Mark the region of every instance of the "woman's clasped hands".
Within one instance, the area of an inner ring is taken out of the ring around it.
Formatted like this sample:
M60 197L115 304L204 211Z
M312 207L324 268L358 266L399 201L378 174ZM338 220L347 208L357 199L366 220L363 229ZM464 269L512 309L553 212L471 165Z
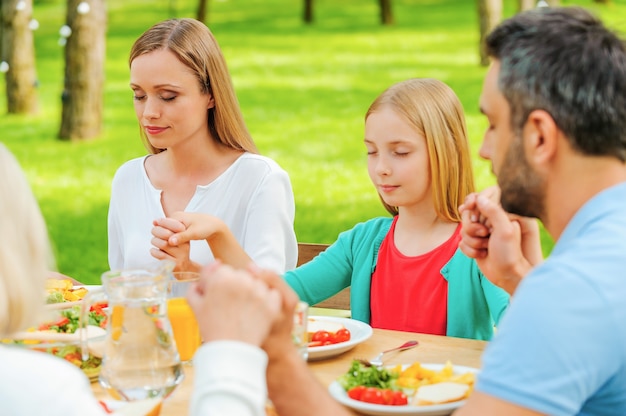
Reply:
M190 242L194 240L206 240L215 258L224 262L244 269L251 263L251 259L238 243L236 239L226 224L218 218L208 214L178 211L165 218L160 218L153 221L152 236L152 244L151 255L160 260L170 260L176 262L176 270L182 271L189 270L198 271L202 266L190 260Z

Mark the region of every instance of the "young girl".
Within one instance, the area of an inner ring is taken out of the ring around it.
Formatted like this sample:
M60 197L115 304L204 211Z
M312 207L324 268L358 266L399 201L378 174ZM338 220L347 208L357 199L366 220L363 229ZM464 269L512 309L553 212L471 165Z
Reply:
M351 286L351 317L380 328L479 339L490 339L494 328L508 305L508 294L484 278L474 261L463 254L459 249L461 218L457 208L474 188L469 149L462 105L452 90L442 82L432 79L411 79L394 85L382 93L369 108L365 117L365 144L368 154L368 172L383 204L392 216L372 219L340 234L337 241L309 263L285 273L284 278L303 300L313 305ZM210 222L194 216L180 218L188 228L184 233L169 236L171 242L184 242L191 234L195 237L210 235Z
M295 266L297 257L297 243L293 226L295 210L292 188L287 173L269 158L259 155L244 122L223 55L213 35L205 25L193 19L171 19L156 24L141 35L133 45L130 55L130 85L133 92L135 109L143 140L150 154L127 162L118 169L113 180L108 220L109 264L111 269L151 267L164 259L175 260L178 270L194 270L213 259L213 254L204 241L194 241L174 247L151 235L154 220L179 211L200 212L220 219L231 231L236 241L259 266L282 272Z

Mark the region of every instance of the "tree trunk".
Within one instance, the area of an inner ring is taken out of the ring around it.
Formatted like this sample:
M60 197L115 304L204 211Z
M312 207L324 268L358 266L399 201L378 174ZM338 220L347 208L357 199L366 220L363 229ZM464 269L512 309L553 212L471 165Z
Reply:
M2 45L0 49L2 53L0 61L8 63L8 70L5 75L6 83L7 108L9 113L31 114L36 112L38 108L37 95L36 91L37 83L33 34L29 26L32 16L32 0L2 0L1 20L2 30Z
M518 11L524 11L532 9L536 7L536 0L518 0Z
M62 117L59 138L72 140L91 138L100 135L102 124L104 72L106 21L106 13L104 0L92 0L88 3L80 0L67 0L67 17L66 24L73 30L67 41L65 52L65 70L64 89L62 95ZM90 6L85 13L85 8L81 9L86 3Z
M489 65L489 58L487 55L485 48L485 39L491 31L500 21L502 17L502 0L477 0L479 19L480 41L479 45L480 63L483 67Z
M208 6L208 0L199 0L198 5L196 16L196 20L197 20L206 24L206 18Z
M384 25L390 25L394 24L394 20L392 11L392 7L391 0L379 0L380 7L380 11L381 23Z
M313 22L313 0L304 0L304 6L303 19L305 23L309 24Z
M2 4L0 2L0 62L6 62L6 58L5 58L3 42L3 35L5 30L5 26L3 8Z

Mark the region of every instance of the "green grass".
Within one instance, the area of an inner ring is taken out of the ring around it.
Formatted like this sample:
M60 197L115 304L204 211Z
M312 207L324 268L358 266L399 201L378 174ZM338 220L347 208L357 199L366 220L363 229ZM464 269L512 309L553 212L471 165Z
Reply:
M295 230L300 241L333 243L338 233L363 220L385 213L367 176L362 138L363 116L370 102L390 84L412 77L439 77L457 92L465 108L475 162L477 184L480 189L494 183L489 164L478 159L477 153L486 123L476 109L485 68L478 66L476 15L473 0L393 0L396 25L383 28L378 22L378 9L374 0L317 1L313 26L301 22L301 0L211 0L208 24L224 51L246 121L262 153L275 159L291 176L297 207ZM133 0L108 2L108 21L104 127L100 138L82 142L63 142L56 139L60 121L60 96L63 83L63 50L58 44L58 31L65 19L65 0L35 0L34 16L41 24L35 35L39 82L40 114L33 116L6 115L6 100L0 101L1 140L16 154L27 174L44 213L57 254L59 270L86 283L96 283L107 266L106 219L111 179L117 167L127 160L145 153L139 138L128 81L127 55L133 40L155 22L171 17L194 16L196 0ZM570 2L593 8L614 27L625 29L626 4L616 0L609 6L598 6L589 1ZM513 14L516 1L505 1L505 15ZM552 245L544 234L547 250ZM4 84L0 93L4 98Z

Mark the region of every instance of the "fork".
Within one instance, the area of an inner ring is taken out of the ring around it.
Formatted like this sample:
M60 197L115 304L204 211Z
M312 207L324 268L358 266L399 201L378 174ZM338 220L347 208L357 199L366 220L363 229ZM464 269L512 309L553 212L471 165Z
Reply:
M401 345L400 346L383 351L377 355L377 356L370 360L360 359L356 359L364 365L369 367L373 366L377 367L381 367L383 363L382 359L384 355L390 352L396 351L400 351L412 348L418 345L418 341L414 340L410 340Z

